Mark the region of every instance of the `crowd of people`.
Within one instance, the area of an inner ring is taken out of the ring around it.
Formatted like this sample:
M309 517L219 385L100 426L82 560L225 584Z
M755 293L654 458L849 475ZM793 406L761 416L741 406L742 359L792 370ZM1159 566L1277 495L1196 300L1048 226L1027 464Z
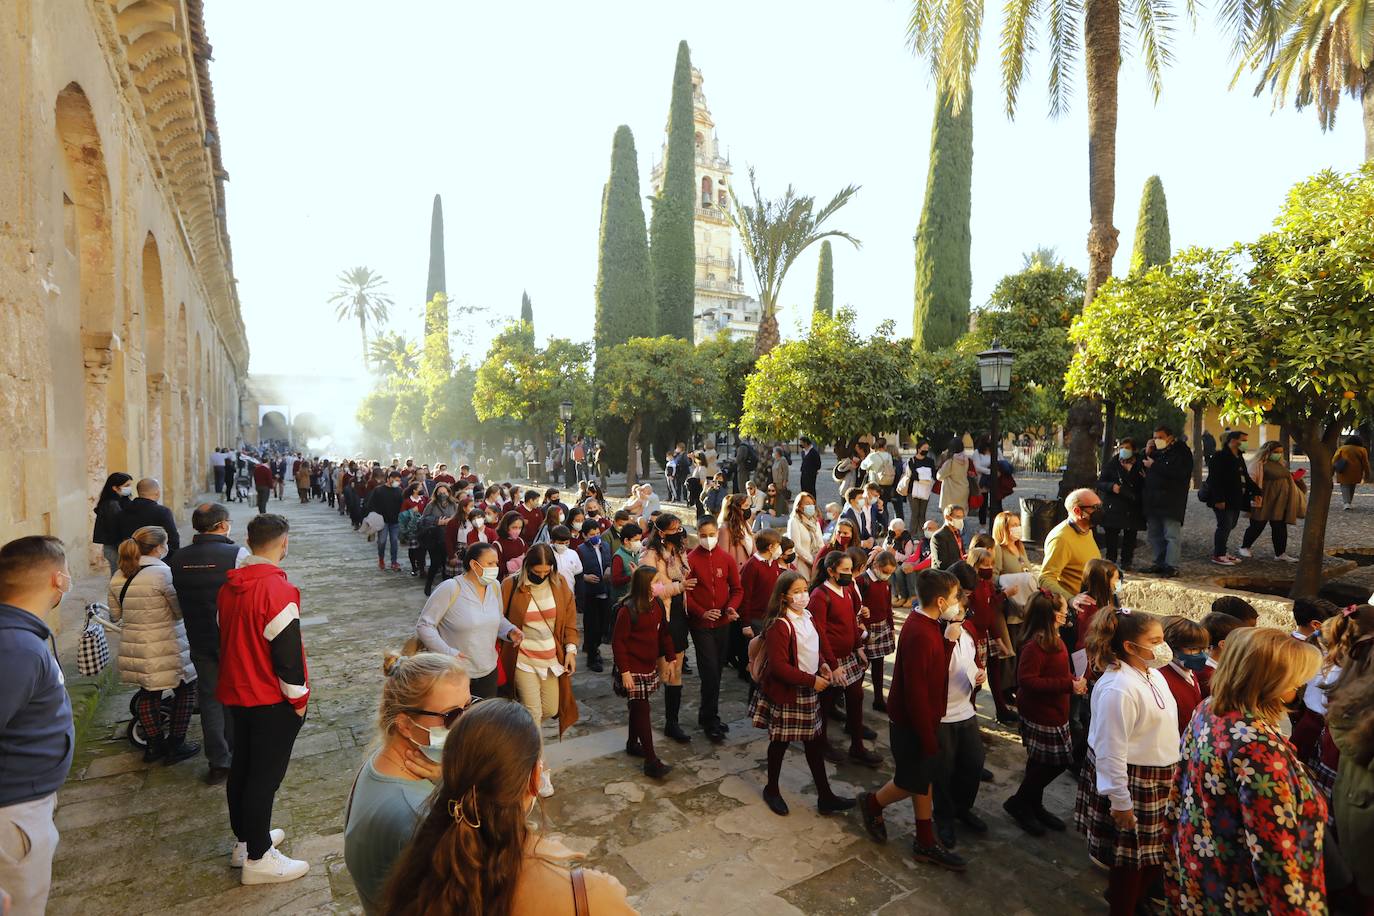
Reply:
M789 745L800 743L822 815L853 811L874 842L887 842L886 811L910 798L916 821L911 853L917 862L964 872L959 836L988 832L977 795L989 779L977 702L986 691L999 724L1019 730L1027 761L1018 787L1001 808L1031 838L1074 826L1107 876L1105 899L1112 914L1165 905L1180 912L1374 912L1374 660L1374 606L1296 601L1293 632L1258 625L1258 614L1239 596L1222 596L1202 620L1151 615L1122 603L1122 583L1137 529L1148 531L1159 572L1172 569L1168 500L1145 501L1145 526L1120 525L1103 558L1096 533L1133 475L1177 475L1183 447L1163 428L1139 462L1123 448L1097 488L1072 491L1038 566L1030 561L1018 515L986 511L990 451L951 447L936 459L925 442L905 461L875 441L835 468L843 504L818 505L806 442L800 489L779 477L727 479L709 504L706 487L672 491L695 508L694 533L644 484L615 512L589 473L574 492L483 480L468 467L284 456L281 479L376 540L379 575L401 573L400 546L425 596L410 641L385 655L377 731L342 812L348 868L367 913L634 912L614 877L577 866L571 851L528 826L528 811L556 789L543 755L544 725L556 719L559 736L579 720L573 677L579 666L607 676L626 705L626 751L653 781L670 776L673 752L695 738L681 719L685 690L696 695L696 734L714 744L728 736L720 694L727 667L748 687L748 724L768 736L761 801L777 817L791 813L779 779ZM260 510L279 490L271 456L243 548L233 542L227 507L205 502L192 513L193 541L183 546L154 481L111 474L96 508L95 532L112 565L107 606L151 766L207 756L206 781L225 786L233 844L229 860L245 884L292 881L310 866L281 852L271 809L312 695L300 628L301 596L283 569L291 533L286 517ZM41 622L72 584L60 541L34 536L0 547L0 651L13 660L0 675L0 756L26 763L0 776L0 817L38 840L19 865L0 855L0 883L24 912L42 912L56 839L52 804L72 759L71 710ZM832 788L826 762L887 774L854 799ZM1076 782L1074 810L1051 811L1045 789L1067 772ZM886 718L886 752L865 717L866 707ZM204 749L186 740L193 708L199 705ZM655 695L662 694L662 727L654 728Z

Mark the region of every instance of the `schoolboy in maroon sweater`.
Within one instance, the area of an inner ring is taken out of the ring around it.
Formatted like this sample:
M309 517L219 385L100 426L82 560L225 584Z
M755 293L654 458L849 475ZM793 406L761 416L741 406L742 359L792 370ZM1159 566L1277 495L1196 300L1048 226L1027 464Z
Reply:
M956 622L961 615L959 580L947 571L928 569L921 572L916 581L920 608L911 613L901 631L887 700L891 747L895 764L895 776L875 793L862 793L858 804L871 837L885 843L887 835L882 813L886 806L911 797L915 813L916 834L913 843L913 858L955 871L965 871L965 859L945 849L937 840L933 823L932 776L938 751L938 726L946 711L949 663L953 648L950 633L957 639L962 627Z
M705 515L696 522L699 544L686 555L690 578L695 578L697 584L686 592L685 599L692 641L695 648L701 684L701 698L698 715L698 723L712 741L721 742L729 729L717 715L722 667L728 652L730 624L739 618L737 611L743 597L738 567L732 557L717 548L717 521Z

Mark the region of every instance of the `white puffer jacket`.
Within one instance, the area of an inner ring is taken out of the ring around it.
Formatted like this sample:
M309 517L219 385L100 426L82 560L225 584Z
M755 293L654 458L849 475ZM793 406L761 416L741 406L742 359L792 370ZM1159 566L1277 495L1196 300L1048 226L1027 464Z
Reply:
M121 607L119 596L126 579L122 571L117 571L110 582L109 603L111 618L122 625L118 655L118 664L122 681L153 692L174 688L180 683L194 681L196 677L190 658L187 637L170 570L160 559L145 555L140 560L141 571L133 578Z

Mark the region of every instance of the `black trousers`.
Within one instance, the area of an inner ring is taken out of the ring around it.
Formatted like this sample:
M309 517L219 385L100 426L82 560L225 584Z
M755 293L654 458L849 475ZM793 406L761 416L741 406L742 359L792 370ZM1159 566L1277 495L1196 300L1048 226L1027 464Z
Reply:
M610 595L601 597L586 596L583 601L583 645L589 659L600 655L600 648L607 631L607 626L611 605Z
M1105 528L1103 542L1105 558L1114 563L1118 562L1118 548L1119 550L1120 564L1124 566L1130 566L1133 562L1134 553L1136 548L1138 531L1134 529Z
M1277 555L1286 553L1288 537L1287 526L1282 520L1266 522L1270 528L1274 550ZM1252 518L1243 536L1243 546L1248 549L1256 542L1262 533L1266 524L1265 520Z
M482 677L470 678L470 692L473 697L478 697L482 699L491 699L496 697L498 693L498 670L494 669Z
M719 722L718 706L722 667L728 651L730 629L727 625L712 629L692 628L690 632L695 651L699 677L701 681L701 697L697 722L704 727Z
M256 487L257 504L259 515L267 512L267 504L272 492L271 487Z
M975 715L961 722L940 723L938 727L938 751L935 762L933 783L934 817L937 823L950 824L958 814L972 810L978 792L986 754Z
M231 827L238 841L247 843L248 858L257 860L271 847L270 834L274 796L286 772L295 740L304 720L288 702L273 705L249 707L227 706L233 723L234 751L226 788Z

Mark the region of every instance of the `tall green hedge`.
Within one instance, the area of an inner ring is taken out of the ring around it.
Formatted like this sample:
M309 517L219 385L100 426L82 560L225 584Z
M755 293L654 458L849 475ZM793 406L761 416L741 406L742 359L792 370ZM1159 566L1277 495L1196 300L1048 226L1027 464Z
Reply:
M970 94L966 96L963 108L956 116L947 95L938 94L932 134L929 171L921 217L915 240L915 297L913 337L916 346L932 351L952 344L968 331L971 296L970 230L973 139Z
M1168 263L1172 255L1166 197L1160 177L1156 175L1148 179L1143 189L1136 229L1130 268L1132 274L1142 272L1152 266Z
M829 240L824 240L821 246L818 267L817 280L814 304L814 311L823 313L828 317L833 317L834 296L833 291L833 260L831 244Z
M657 334L693 340L695 285L695 139L690 52L685 39L679 45L668 118L663 186L653 200L651 223L651 259L657 314Z
M634 138L629 127L622 124L615 132L612 148L610 174L603 195L595 300L595 345L598 353L634 337L657 337L653 285Z

